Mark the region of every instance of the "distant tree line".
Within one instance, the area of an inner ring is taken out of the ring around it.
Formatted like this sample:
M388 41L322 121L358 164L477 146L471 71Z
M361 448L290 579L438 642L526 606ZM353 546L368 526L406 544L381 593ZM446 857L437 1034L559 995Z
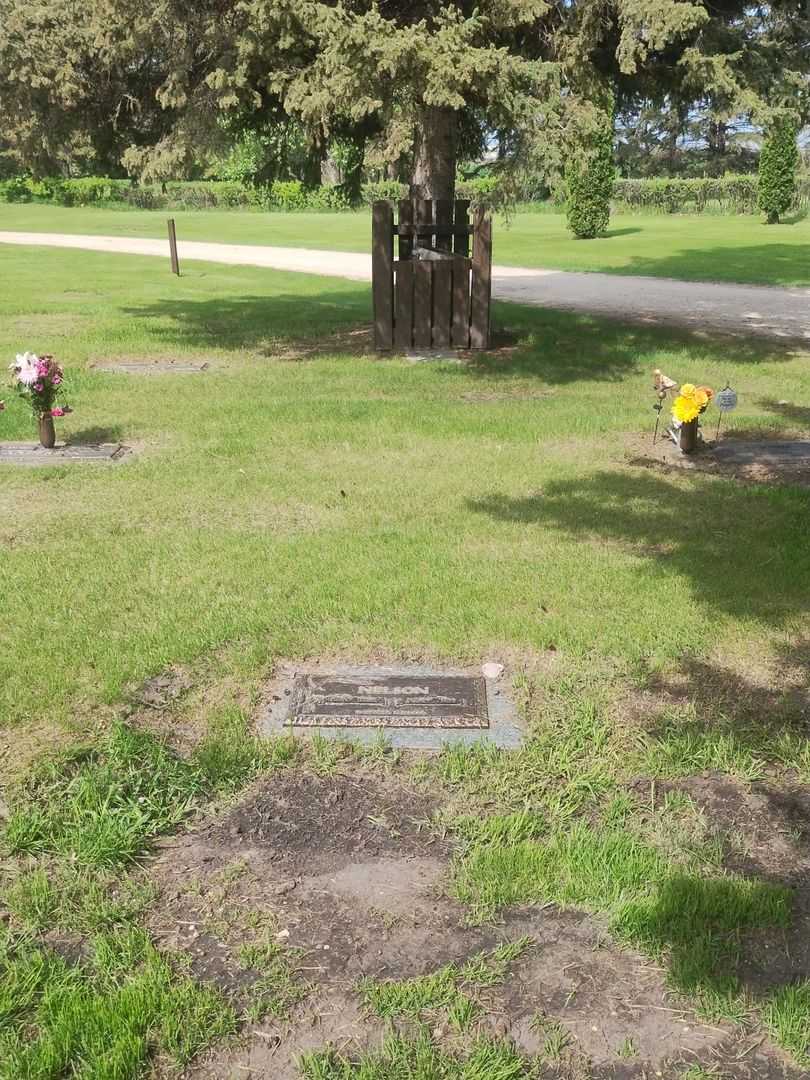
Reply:
M0 157L8 174L22 170L36 177L98 174L164 183L171 179L208 177L263 186L295 180L310 190L329 178L339 200L356 202L366 181L406 182L413 197L450 199L466 162L496 178L492 199L513 203L539 188L566 194L569 226L580 238L601 235L608 221L616 167L643 175L709 175L753 164L756 131L763 134L758 202L770 222L776 222L793 200L797 132L810 116L810 7L805 0L776 0L754 7L745 0L581 0L571 5L545 0L268 0L84 0L0 0Z
M0 154L7 174L132 176L151 181L209 176L267 181L293 179L315 186L327 172L350 194L365 179L404 180L416 195L451 196L460 165L482 161L489 146L497 146L491 165L506 200L539 178L552 188L563 183L567 163L581 174L599 154L607 116L617 116L619 166L623 172L689 175L700 174L751 165L756 149L739 124L764 132L783 115L803 126L809 114L810 10L805 0L774 0L762 6L739 0L582 0L570 5L544 0L385 0L160 0L0 0Z

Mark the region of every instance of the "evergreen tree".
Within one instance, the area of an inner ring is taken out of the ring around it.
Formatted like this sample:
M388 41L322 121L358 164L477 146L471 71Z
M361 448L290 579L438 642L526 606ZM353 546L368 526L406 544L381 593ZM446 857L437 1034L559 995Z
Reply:
M704 0L581 0L567 5L545 0L199 0L84 0L0 0L0 137L23 167L39 171L75 168L94 161L111 171L122 163L130 173L153 179L194 174L206 158L226 152L238 129L264 131L269 123L292 118L306 129L313 177L332 137L354 140L370 165L403 164L416 195L451 198L457 161L469 156L489 132L500 131L509 151L498 164L503 192L519 194L523 176L559 178L584 121L607 88L615 88L619 109L631 101L677 98L680 103L710 98L718 115L748 114L783 95L804 115L810 57L806 0L776 0L755 8L741 0L710 5Z
M569 228L577 239L589 239L603 235L607 229L610 217L610 204L615 180L613 112L600 110L596 118L589 145L580 159L573 155L566 171L566 215Z
M767 133L761 152L759 166L758 203L764 213L768 224L777 224L780 218L792 205L796 191L796 172L799 162L799 152L797 142L798 126L794 117L788 114L783 114L775 119Z

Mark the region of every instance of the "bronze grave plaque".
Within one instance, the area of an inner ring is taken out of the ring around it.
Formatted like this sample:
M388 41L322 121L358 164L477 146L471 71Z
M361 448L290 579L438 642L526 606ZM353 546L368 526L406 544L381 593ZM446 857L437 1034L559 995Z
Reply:
M486 684L482 677L439 675L405 675L345 677L338 675L298 674L294 679L289 721L293 727L330 727L484 729L489 727Z

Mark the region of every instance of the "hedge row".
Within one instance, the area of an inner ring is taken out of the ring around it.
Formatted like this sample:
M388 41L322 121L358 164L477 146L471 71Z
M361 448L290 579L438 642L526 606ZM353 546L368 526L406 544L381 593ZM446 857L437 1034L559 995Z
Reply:
M0 202L43 202L66 206L95 206L128 205L143 209L168 209L251 208L288 211L351 209L350 202L342 188L330 184L307 190L300 181L277 181L269 185L255 186L229 181L173 181L163 184L137 185L128 180L89 177L78 179L45 179L17 178L0 182ZM361 203L366 206L379 199L398 199L406 195L406 187L396 182L385 181L365 184L362 189ZM477 200L493 189L494 180L461 181L457 187L457 197Z
M619 206L633 210L675 213L692 212L701 213L711 208L725 213L748 214L758 213L758 179L756 175L730 175L716 179L669 179L661 178L617 180L614 189L614 202ZM796 210L810 207L810 176L799 176L797 181Z
M66 206L102 206L127 205L144 209L170 209L249 208L288 211L349 210L350 204L342 187L329 185L307 190L300 181L278 181L262 187L227 181L172 181L164 184L138 185L128 180L88 177L77 179L45 179L17 178L0 182L0 202L43 202ZM719 179L620 179L615 182L613 201L617 209L674 213L714 211L752 214L757 212L757 177L753 175L730 175ZM377 199L399 199L406 193L405 187L393 180L364 184L361 195L361 205L369 205ZM491 177L457 183L457 197L479 201L492 193L496 183ZM810 175L798 177L796 209L810 208Z

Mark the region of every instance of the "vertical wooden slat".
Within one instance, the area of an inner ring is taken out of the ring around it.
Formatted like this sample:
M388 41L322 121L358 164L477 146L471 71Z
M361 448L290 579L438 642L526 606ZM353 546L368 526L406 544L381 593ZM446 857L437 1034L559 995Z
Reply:
M416 263L410 259L396 261L395 266L396 287L395 292L395 316L394 339L397 348L410 349L413 344L414 298L414 267Z
M414 315L413 324L414 328L413 343L415 347L421 348L430 347L432 343L431 328L432 304L432 262L415 260L412 262L414 273Z
M167 220L171 267L172 272L180 277L179 259L178 258L176 234L175 220L171 218Z
M469 259L462 257L455 257L452 262L452 317L451 338L452 346L460 348L469 348L470 342L470 264Z
M440 229L448 230L452 227L453 221L453 204L448 200L436 200L434 206L434 217L437 230L437 234L435 240L435 246L438 251L452 252L452 236L439 236L438 231Z
M415 201L415 217L417 226L424 224L432 225L432 200L419 199ZM431 228L424 231L420 230L417 234L416 239L416 245L429 248L432 247L433 236Z
M484 350L489 344L490 322L492 239L491 220L481 208L475 212L472 266L470 341L471 348Z
M446 347L450 345L451 327L452 281L452 263L449 259L433 262L433 306L432 329L432 344L437 347Z
M399 207L399 224L407 227L413 225L414 217L414 209L413 202L409 199L400 200ZM398 250L400 260L410 259L413 245L413 237L409 235L407 236L400 236Z
M463 228L469 226L469 200L455 200L454 226ZM453 250L455 254L467 257L469 256L469 236L457 234L454 237L454 243Z
M375 347L384 350L391 349L393 342L393 212L389 202L379 201L373 204L372 225L372 280Z

